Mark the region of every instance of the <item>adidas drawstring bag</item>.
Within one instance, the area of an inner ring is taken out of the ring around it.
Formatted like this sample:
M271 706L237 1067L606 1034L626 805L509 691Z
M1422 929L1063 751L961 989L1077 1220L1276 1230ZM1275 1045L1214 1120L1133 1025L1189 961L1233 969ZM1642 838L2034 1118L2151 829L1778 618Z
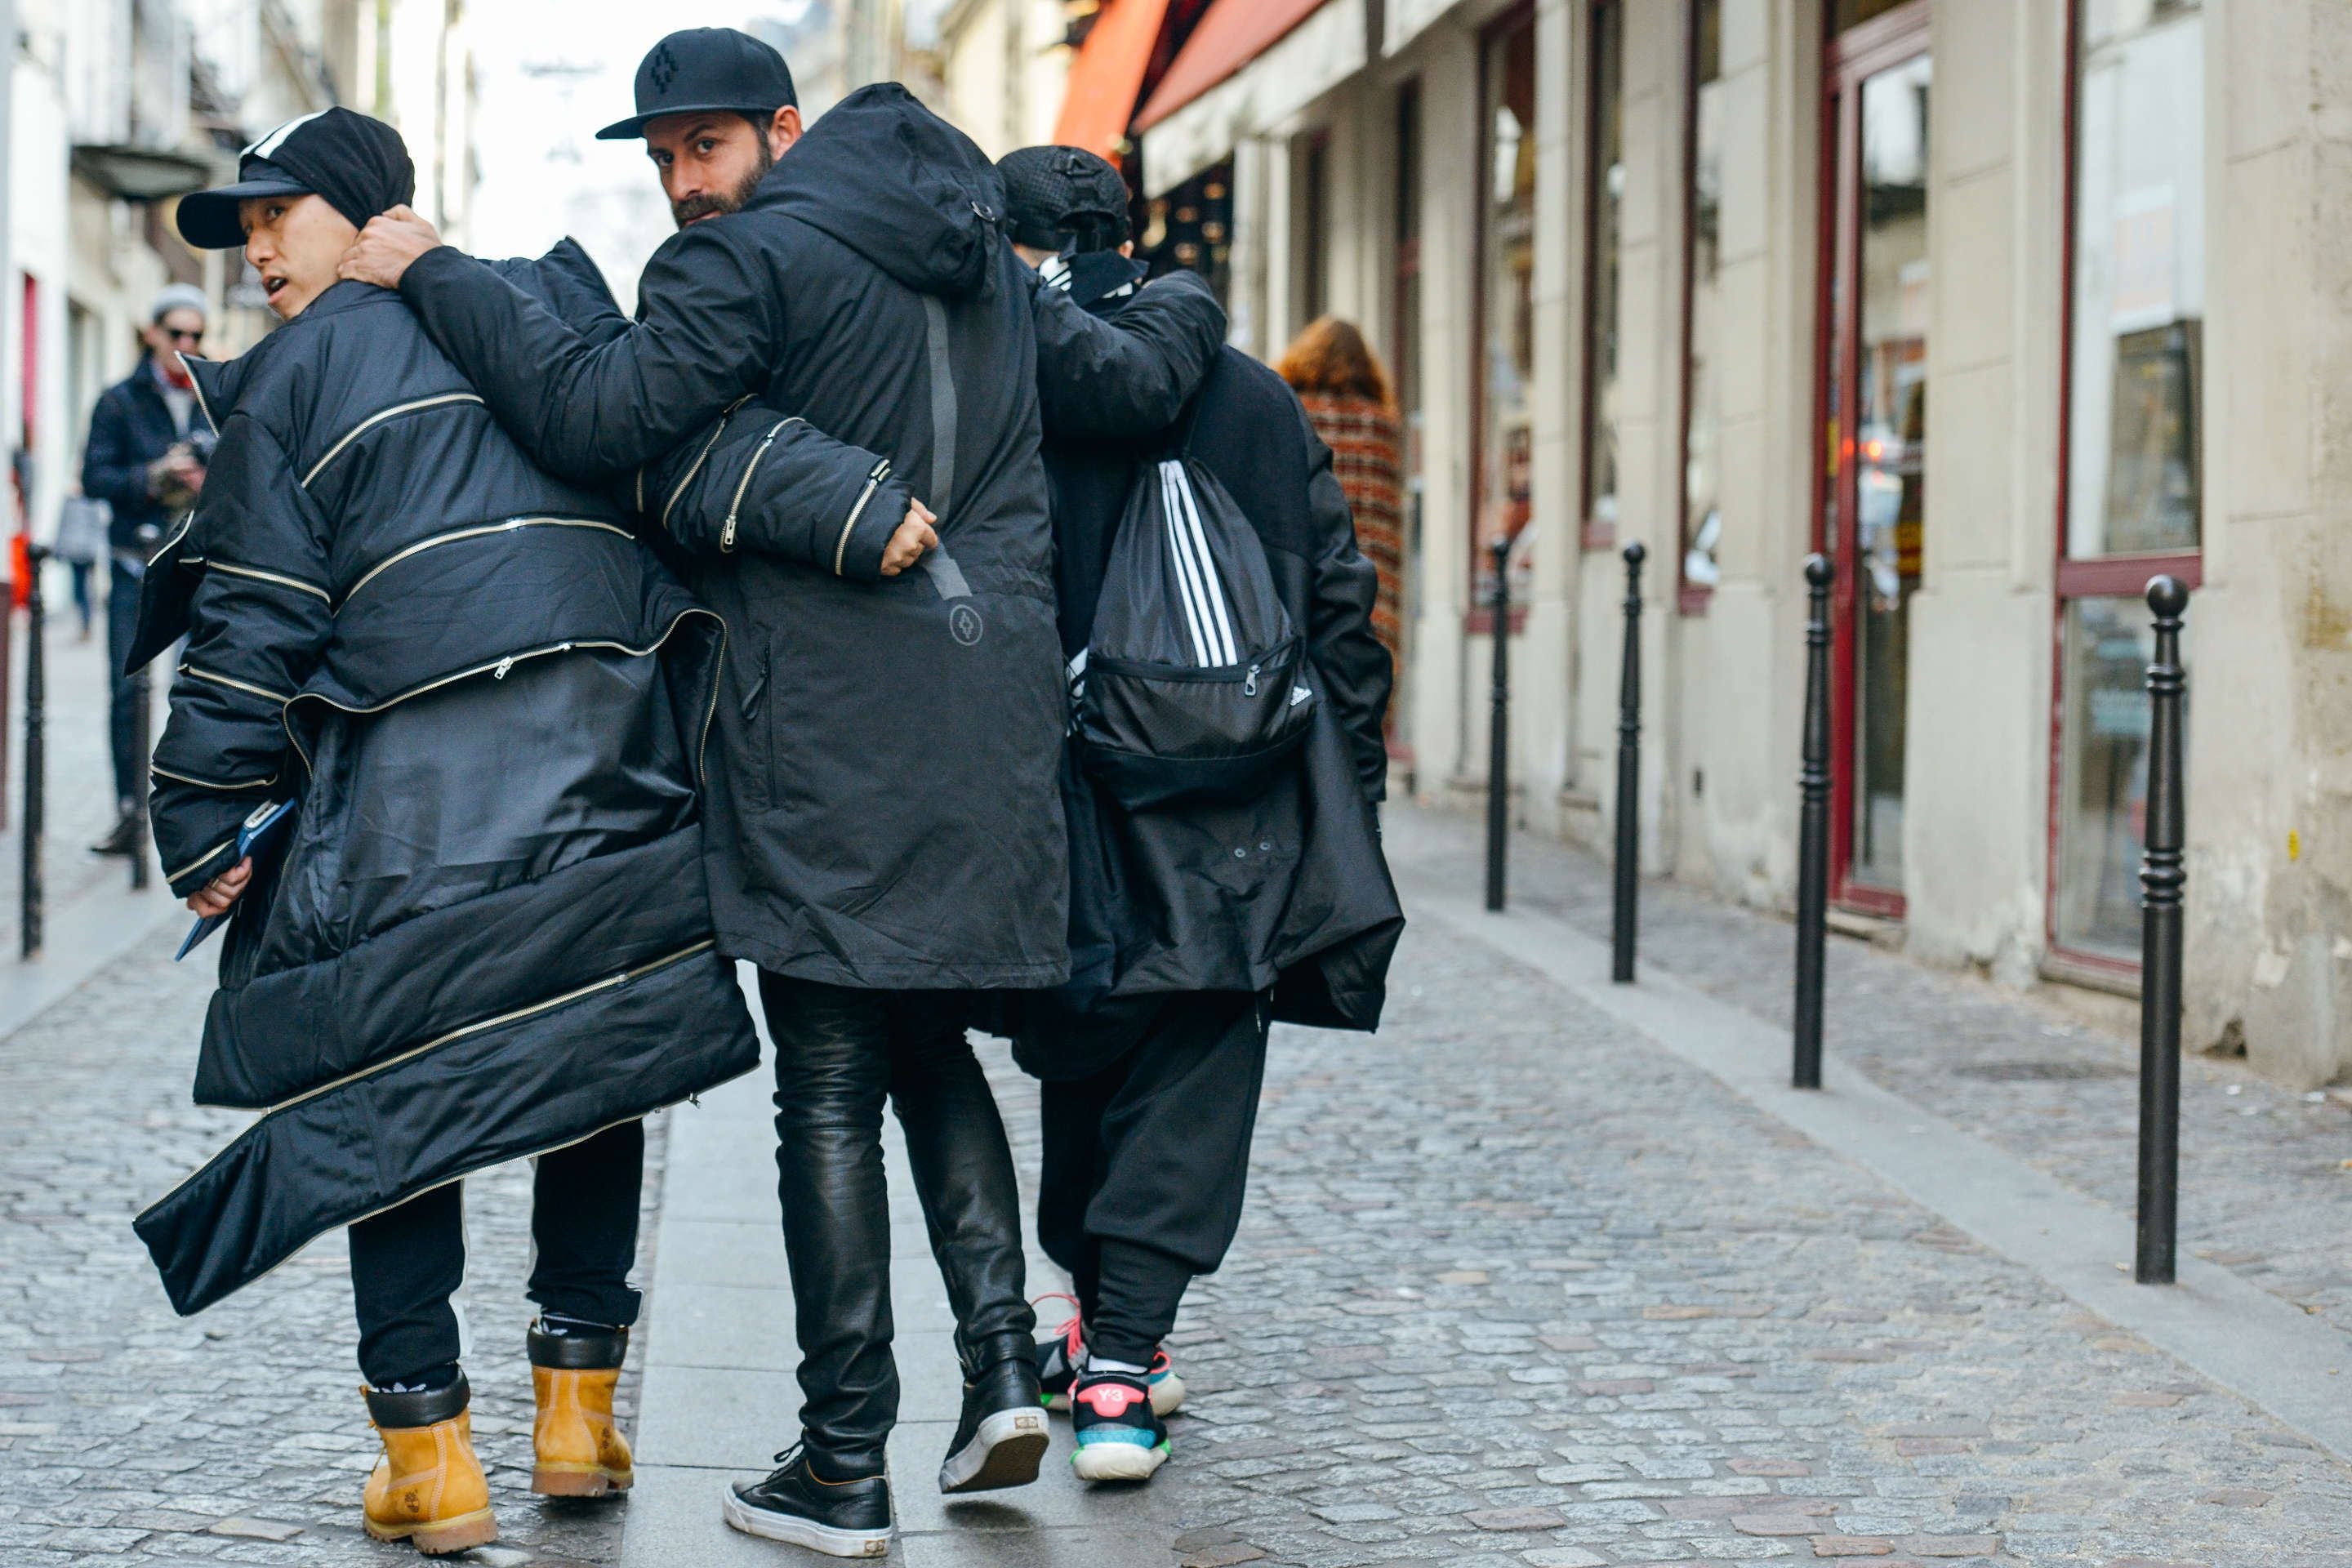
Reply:
M1075 734L1086 768L1122 806L1133 811L1187 803L1248 799L1299 748L1308 731L1317 702L1301 639L1278 595L1262 542L1227 490L1191 456L1189 429L1181 450L1140 468L1112 548L1088 645L1070 663Z

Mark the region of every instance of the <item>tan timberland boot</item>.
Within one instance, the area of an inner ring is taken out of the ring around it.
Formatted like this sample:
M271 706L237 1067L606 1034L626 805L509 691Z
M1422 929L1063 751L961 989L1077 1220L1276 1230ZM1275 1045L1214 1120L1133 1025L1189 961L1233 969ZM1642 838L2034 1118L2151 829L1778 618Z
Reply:
M370 1415L384 1447L365 1488L363 1528L372 1538L386 1542L407 1541L425 1554L454 1553L497 1541L498 1533L485 1477L471 1443L468 1384L462 1375L448 1388L420 1393L388 1394L366 1390Z
M535 1322L527 1338L536 1403L532 1492L549 1496L595 1497L627 1489L634 1480L632 1451L614 1418L614 1396L628 1342L626 1328L584 1333L575 1329L551 1334Z

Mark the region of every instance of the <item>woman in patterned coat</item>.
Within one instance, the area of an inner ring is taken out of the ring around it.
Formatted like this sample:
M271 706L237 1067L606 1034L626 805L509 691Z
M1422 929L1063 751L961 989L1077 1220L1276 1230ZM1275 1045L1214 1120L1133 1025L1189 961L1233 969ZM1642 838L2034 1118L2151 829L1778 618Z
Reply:
M1391 383L1378 357L1353 323L1328 315L1310 324L1287 350L1276 369L1300 397L1315 430L1332 451L1335 470L1353 513L1360 549L1376 564L1380 580L1372 627L1393 662L1402 658L1403 507L1402 432Z

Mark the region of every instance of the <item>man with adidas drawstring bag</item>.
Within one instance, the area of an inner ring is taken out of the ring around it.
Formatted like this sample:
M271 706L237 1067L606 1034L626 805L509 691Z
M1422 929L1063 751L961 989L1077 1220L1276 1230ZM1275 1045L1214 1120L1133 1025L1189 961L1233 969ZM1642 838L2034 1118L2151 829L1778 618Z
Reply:
M1325 449L1287 386L1260 363L1227 347L1173 428L1144 440L1049 439L1058 624L1074 700L1062 784L1070 834L1072 981L1006 1019L1020 1065L1042 1080L1044 1150L1036 1227L1045 1250L1071 1275L1077 1314L1037 1352L1049 1403L1072 1411L1081 1479L1128 1481L1151 1476L1171 1453L1165 1418L1181 1401L1181 1385L1160 1349L1192 1279L1217 1268L1236 1233L1271 1022L1362 1030L1376 1027L1402 917L1378 841L1391 664L1370 627L1376 584ZM1003 159L1009 233L1024 258L1087 310L1110 318L1128 309L1147 269L1129 257L1128 191L1118 171L1091 153L1041 146Z

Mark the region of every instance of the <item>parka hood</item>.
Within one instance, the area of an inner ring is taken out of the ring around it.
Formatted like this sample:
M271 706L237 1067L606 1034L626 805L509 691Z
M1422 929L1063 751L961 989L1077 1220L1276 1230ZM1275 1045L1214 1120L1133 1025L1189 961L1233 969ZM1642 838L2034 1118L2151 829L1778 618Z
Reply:
M983 289L1003 239L997 225L1004 202L1002 176L970 139L922 105L899 83L881 83L854 92L824 115L765 176L748 206L781 210L830 235L910 289L929 295L963 299Z

